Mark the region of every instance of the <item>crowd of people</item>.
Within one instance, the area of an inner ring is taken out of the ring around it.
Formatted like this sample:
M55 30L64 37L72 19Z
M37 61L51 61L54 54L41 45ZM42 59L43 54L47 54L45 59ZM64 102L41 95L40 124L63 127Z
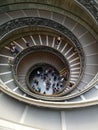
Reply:
M59 73L60 72L58 72L53 68L48 66L46 67L42 66L40 70L39 68L35 70L32 72L32 76L30 78L30 84L33 90L38 92L42 94L48 94L46 95L55 94L59 93L63 88L64 86L64 81L65 81L64 77L60 76Z

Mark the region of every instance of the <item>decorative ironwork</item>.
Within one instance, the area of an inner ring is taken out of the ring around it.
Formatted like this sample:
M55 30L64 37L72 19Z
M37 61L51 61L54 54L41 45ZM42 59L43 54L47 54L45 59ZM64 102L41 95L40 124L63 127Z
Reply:
M81 47L79 42L78 40L72 32L68 29L62 25L54 21L48 19L35 17L28 17L24 18L21 18L15 19L5 23L4 24L0 26L0 36L2 40L2 37L10 32L15 30L16 29L24 27L39 26L46 27L54 29L58 31L64 35L72 41L75 46L78 46L76 47L80 50L78 51L81 51L82 47Z
M86 59L84 59L84 55L82 47L79 41L73 33L68 29L62 25L54 21L48 19L36 17L24 17L26 18L21 18L15 19L5 23L4 24L0 26L0 37L2 40L2 36L3 37L12 31L13 31L19 28L28 27L36 26L49 28L53 29L64 35L66 37L71 41L72 41L73 45L77 48L78 53L80 57L81 67L82 69L84 66L84 62L82 62Z
M44 27L54 29L56 31L57 31L69 39L77 49L78 55L79 53L80 60L81 70L80 75L84 74L83 73L84 63L84 55L83 50L80 43L76 37L72 32L62 25L54 21L48 19L35 17L28 17L24 18L21 18L15 19L5 23L4 24L0 26L0 35L1 39L10 33L10 32L15 31L20 28L29 27L27 28L32 27ZM15 82L20 86L22 85L18 83L18 81ZM15 61L18 61L20 58L20 56L16 58L19 58ZM55 100L54 99L52 96L51 99L51 100ZM13 71L15 75L16 72ZM50 98L48 99L46 100L50 100ZM16 66L17 65L13 66L16 67ZM39 97L40 96L36 97L39 98ZM42 99L44 99L43 96ZM29 91L28 94L29 96ZM58 99L61 100L63 99ZM14 69L16 69L15 67ZM26 92L25 90L24 92ZM57 98L56 100L58 100Z
M65 67L66 65L68 69L69 67L69 66L68 62L62 54L58 51L57 50L50 47L44 46L33 46L25 49L17 55L15 59L14 58L13 67L16 74L17 70L16 71L19 61L20 63L21 59L24 59L22 58L26 56L26 55L34 52L37 51L49 52L53 54L58 56L65 65Z
M88 10L89 10L89 11L93 16L96 20L98 23L98 4L93 0L75 0L77 1L81 4Z

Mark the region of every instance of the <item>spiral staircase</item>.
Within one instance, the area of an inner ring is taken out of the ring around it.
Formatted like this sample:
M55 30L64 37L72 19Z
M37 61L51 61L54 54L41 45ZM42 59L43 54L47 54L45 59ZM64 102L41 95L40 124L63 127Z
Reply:
M98 115L97 117L98 109L98 42L98 36L97 38L98 30L98 18L97 14L98 10L97 6L98 6L97 0L96 1L92 0L57 0L43 1L33 0L32 2L28 0L18 1L4 1L0 2L0 65L0 130L30 130L82 130L91 129L98 130ZM46 63L50 64L56 68L62 76L65 72L65 66L69 71L69 75L68 82L74 84L70 87L67 83L62 92L56 95L41 95L37 93L32 93L28 87L26 83L26 76L30 68L37 63ZM13 55L9 49L12 42L17 48L19 52L17 55ZM57 39L61 35L62 39L57 45ZM30 45L28 48L25 43L29 43Z

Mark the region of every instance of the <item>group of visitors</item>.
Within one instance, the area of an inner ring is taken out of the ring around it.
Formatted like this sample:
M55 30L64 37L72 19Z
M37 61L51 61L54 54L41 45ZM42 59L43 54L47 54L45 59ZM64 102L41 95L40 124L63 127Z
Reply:
M17 47L14 43L11 43L10 46L10 50L12 55L15 56L19 53L19 49Z
M12 55L15 56L19 53L19 49L12 41L10 45L10 50ZM56 45L58 45L62 40L62 39L61 35L57 37ZM28 42L25 43L26 47L30 47L30 43Z
M10 47L10 51L13 56L16 56L20 51L20 50L17 46L17 45L12 42L11 41ZM30 43L28 42L24 43L26 44L26 47L30 47Z
M56 94L62 90L64 86L64 77L61 77L58 72L57 72L51 67L47 68L49 67L42 67L42 69L37 69L35 73L34 71L34 75L32 75L32 88L36 91L42 94L46 94L48 95L52 94Z

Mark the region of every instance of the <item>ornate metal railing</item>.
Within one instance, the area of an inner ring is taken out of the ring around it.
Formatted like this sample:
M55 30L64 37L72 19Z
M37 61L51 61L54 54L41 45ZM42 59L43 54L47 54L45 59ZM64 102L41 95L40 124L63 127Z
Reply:
M97 22L98 22L98 5L95 0L74 0L77 1L85 7L89 12L90 13L91 13L93 17L94 17Z
M18 65L17 65L21 58L25 55L27 55L28 52L29 54L31 50L32 53L32 48L35 48L36 50L37 47L32 46L34 47L28 48L24 50L20 53L18 55L15 59L14 63L12 67L13 69L12 70L14 78L14 79L16 83L21 89L22 90L29 95L33 96L35 98L45 100L57 101L61 101L75 97L76 97L82 94L87 91L93 87L94 87L94 86L96 83L97 81L98 83L97 79L98 81L98 74L93 78L89 84L84 87L84 89L77 93L72 94L68 95L64 96L66 95L64 95L60 97L55 97L57 98L53 97L47 97L47 98L44 96L38 95L28 91L27 93L27 91L23 89L23 87L18 81L17 74L16 76L17 70L16 72L17 68ZM40 46L43 48L44 48L44 46ZM50 50L52 49L51 47Z
M25 97L14 92L5 85L1 79L0 80L0 89L4 92L13 97L21 101L31 104L44 107L59 108L74 108L78 107L91 106L97 104L98 104L98 99L88 100L81 102L65 102L65 99L64 102L54 102L46 101L38 100L26 97ZM88 88L91 88L98 84L98 73L92 81L91 80L92 84L90 84L89 83Z
M13 31L14 31L20 28L26 27L30 28L28 27L34 27L32 26L39 27L44 27L48 28L53 29L56 31L57 31L66 37L71 41L72 41L73 45L77 48L78 54L79 52L80 56L84 58L84 55L82 47L79 41L73 33L68 29L64 26L54 21L48 19L36 17L24 17L26 18L21 18L15 19L5 23L4 24L0 26L0 39L1 39L5 36L12 32ZM82 60L84 60L83 58Z
M17 70L17 67L20 60L27 55L36 51L40 51L49 52L55 55L59 58L60 58L63 63L64 63L67 68L69 68L69 63L68 62L62 54L57 50L50 47L44 46L45 45L41 46L37 46L39 45L35 46L29 47L25 49L17 55L13 63L14 70ZM15 71L15 73L16 73L16 72Z
M18 80L17 71L18 65L21 60L22 59L24 59L22 58L29 54L37 51L41 51L39 50L46 52L44 51L48 52L52 52L50 53L57 55L60 59L61 61L64 65L65 66L67 67L69 74L67 75L70 75L70 70L69 65L67 61L63 55L55 49L54 49L50 47L44 46L40 46L36 45L38 46L33 46L25 49L17 55L13 62L12 69L13 79L14 77L15 82L20 88L20 89L26 93L27 93L35 98L39 98L38 94L37 96L31 92L30 91L26 91L19 81ZM71 90L68 90L64 93L66 93ZM56 95L55 96L60 96L58 95L60 94ZM74 88L73 86L71 89ZM76 85L77 84L73 85L76 86ZM66 87L65 85L64 88ZM54 95L52 96L54 97ZM42 99L44 99L43 97Z
M40 27L49 28L54 30L58 32L64 36L65 37L66 37L71 41L75 48L77 48L77 50L80 60L80 79L82 78L85 66L85 58L83 50L81 45L79 41L73 33L68 29L64 26L54 21L48 19L36 17L28 17L24 18L20 18L12 20L0 26L0 35L1 39L10 33L17 30L18 29L27 27L30 28L34 26L36 27ZM78 80L77 85L79 82Z

